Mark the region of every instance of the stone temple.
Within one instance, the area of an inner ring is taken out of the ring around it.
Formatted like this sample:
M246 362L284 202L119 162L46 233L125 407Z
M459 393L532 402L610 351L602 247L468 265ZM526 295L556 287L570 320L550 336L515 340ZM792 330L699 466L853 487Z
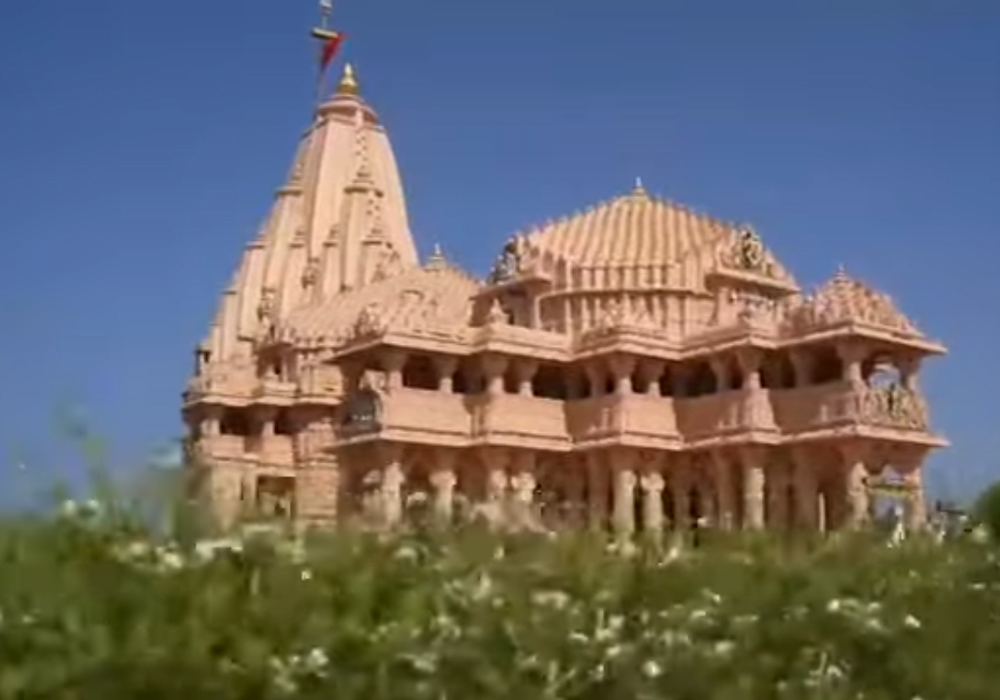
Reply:
M932 432L918 378L924 358L944 354L882 293L841 271L807 295L751 226L725 222L650 194L641 184L605 202L514 235L502 246L487 280L478 279L436 251L421 263L409 226L402 181L386 128L361 93L349 65L334 92L319 105L258 236L247 245L198 354L183 400L192 483L224 524L251 517L286 518L293 526L328 526L338 523L400 524L416 513L451 523L472 513L502 524L517 521L554 528L592 527L624 534L686 528L696 523L722 528L831 530L861 526L874 514L876 498L892 487L911 527L920 527L926 517L921 465L930 451L947 443Z

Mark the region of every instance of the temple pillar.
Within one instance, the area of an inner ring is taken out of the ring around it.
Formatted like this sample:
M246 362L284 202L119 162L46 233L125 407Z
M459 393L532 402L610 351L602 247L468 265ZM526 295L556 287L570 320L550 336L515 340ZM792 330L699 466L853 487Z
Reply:
M635 453L627 448L617 452L613 457L615 464L614 470L613 495L614 502L613 523L615 533L620 536L628 536L635 532L635 489L637 481L635 469Z
M636 357L628 355L613 355L608 360L608 368L615 385L615 393L620 396L627 396L633 393L632 376L636 366Z
M731 390L731 381L732 377L731 368L728 358L720 356L713 356L709 358L709 364L715 379L716 385L716 390L720 392Z
M506 356L494 354L484 354L480 359L483 372L486 382L486 393L491 396L498 396L505 393L504 386L504 374L508 366L508 360Z
M713 480L717 498L717 527L723 530L732 530L736 521L735 502L736 497L732 475L732 466L723 452L715 451L712 455L714 471Z
M766 497L767 501L765 521L768 527L777 530L790 529L792 524L794 514L789 510L788 494L791 483L790 469L787 461L783 461L770 464L766 471Z
M924 490L922 470L920 466L913 466L905 472L903 478L908 488L904 509L905 526L908 530L913 531L922 529L926 526L927 518L926 498Z
M797 522L806 530L815 531L818 526L818 498L816 477L813 467L811 456L806 450L793 449L792 453L794 464L791 477L794 485L796 518Z
M789 355L793 370L795 387L802 387L809 386L812 381L812 375L815 364L815 359L807 348L797 347L791 350Z
M454 514L454 497L457 480L454 466L458 455L454 450L446 449L436 449L434 453L435 462L431 471L430 480L433 490L433 509L435 518L440 524L449 525L453 522Z
M762 352L755 348L743 348L736 354L743 378L742 390L748 393L749 410L747 418L750 425L759 429L773 429L775 425L771 404L766 392L763 390L761 368L763 357Z
M673 525L676 530L686 530L690 528L691 507L690 496L691 480L689 471L688 458L681 457L672 467L669 482L669 486L674 506L674 520Z
M605 468L604 455L600 452L586 452L589 503L588 504L588 521L591 528L597 530L603 530L606 526L608 514L608 473Z
M449 394L454 392L454 377L459 365L459 361L457 357L444 355L436 355L433 359L434 367L437 375L439 392Z
M537 479L535 472L535 454L530 451L520 451L515 454L514 461L514 472L510 480L510 486L513 498L513 503L521 526L533 523L535 494Z
M389 527L395 527L403 521L404 507L403 485L405 478L402 465L402 447L395 443L386 443L378 447L379 458L382 464L380 490L383 523Z
M844 492L846 496L845 515L843 526L850 529L859 529L865 526L868 522L871 509L867 480L866 451L861 445L854 443L844 443L840 448L844 478Z
M379 360L385 374L385 388L387 392L402 388L403 382L402 371L405 365L407 357L406 352L396 348L385 348L379 352Z
M897 359L895 363L900 375L900 381L903 387L911 391L916 391L918 388L918 376L922 361L919 356L910 356Z
M586 464L580 455L571 455L566 456L568 468L564 471L565 485L565 491L567 500L566 509L567 519L573 527L580 527L586 520L585 514L587 506L585 502L586 480Z
M513 361L513 368L515 373L517 388L517 393L522 396L533 396L533 387L532 382L540 364L536 361L522 358L518 358Z
M856 385L864 384L862 364L868 353L867 347L862 343L855 340L846 340L836 343L836 351L843 365L843 380Z
M662 497L665 486L665 480L659 471L650 470L643 473L640 480L640 484L642 492L642 507L643 529L648 536L656 540L661 537L664 526L664 518Z
M661 360L644 358L640 362L638 367L640 380L642 384L642 391L650 396L659 397L661 393L660 380L664 372L665 366L665 362Z
M741 450L741 457L743 469L744 489L744 527L748 529L762 529L765 524L765 490L766 486L764 460L765 454L762 448L756 447L749 447Z
M595 398L605 395L606 391L606 374L604 369L601 364L595 361L588 361L584 368L586 374L590 397Z

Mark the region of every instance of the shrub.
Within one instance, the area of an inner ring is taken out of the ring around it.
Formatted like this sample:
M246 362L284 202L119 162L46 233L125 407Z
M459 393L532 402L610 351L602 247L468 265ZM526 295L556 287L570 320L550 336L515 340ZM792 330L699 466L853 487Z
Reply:
M300 541L266 534L185 544L151 536L119 513L102 513L95 504L55 518L11 520L0 526L0 698L147 699L325 698L378 700L496 698L669 698L681 700L912 698L983 699L993 697L1000 678L1000 561L992 549L968 541L940 545L917 538L895 549L861 536L790 548L767 540L716 539L697 551L610 545L597 536L498 536L479 530L378 535L344 532Z

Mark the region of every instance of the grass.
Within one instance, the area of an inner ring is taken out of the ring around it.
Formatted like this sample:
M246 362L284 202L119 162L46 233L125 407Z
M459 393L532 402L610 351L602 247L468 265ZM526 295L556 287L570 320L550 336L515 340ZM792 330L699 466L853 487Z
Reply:
M0 524L0 698L224 700L278 698L429 700L669 698L679 700L823 699L988 700L1000 683L1000 557L990 544L962 541L942 544L914 537L899 547L889 547L870 535L799 543L717 536L698 549L611 545L599 537L500 536L473 528L447 533L422 531L386 536L344 532L301 540L262 532L237 539L200 540L189 530L177 536L153 535L122 510L81 503L52 516L10 519Z

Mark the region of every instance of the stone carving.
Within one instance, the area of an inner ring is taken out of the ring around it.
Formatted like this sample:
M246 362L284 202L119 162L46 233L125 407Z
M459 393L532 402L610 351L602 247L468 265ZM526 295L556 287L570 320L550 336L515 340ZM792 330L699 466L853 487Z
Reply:
M869 387L861 397L862 419L872 423L919 430L927 429L929 423L926 408L922 400L915 391L906 388L897 382L885 386Z
M377 335L385 331L386 326L382 306L376 302L372 302L365 306L358 316L352 329L353 337L363 337Z
M506 282L514 278L521 271L521 260L520 255L517 249L517 244L515 240L509 240L498 257L490 274L489 278L490 284L498 284Z
M505 325L509 324L509 319L507 314L499 300L495 298L492 302L487 315L486 320L487 325Z
M378 429L381 425L382 409L382 401L377 391L369 387L362 387L350 398L345 407L342 425L355 429L364 430Z
M276 317L277 309L277 294L275 289L271 287L265 287L262 292L261 298L257 308L257 313L258 321L264 324L268 324L273 323Z
M301 282L301 286L305 289L311 288L318 282L321 264L320 258L313 256L308 259L302 273Z

